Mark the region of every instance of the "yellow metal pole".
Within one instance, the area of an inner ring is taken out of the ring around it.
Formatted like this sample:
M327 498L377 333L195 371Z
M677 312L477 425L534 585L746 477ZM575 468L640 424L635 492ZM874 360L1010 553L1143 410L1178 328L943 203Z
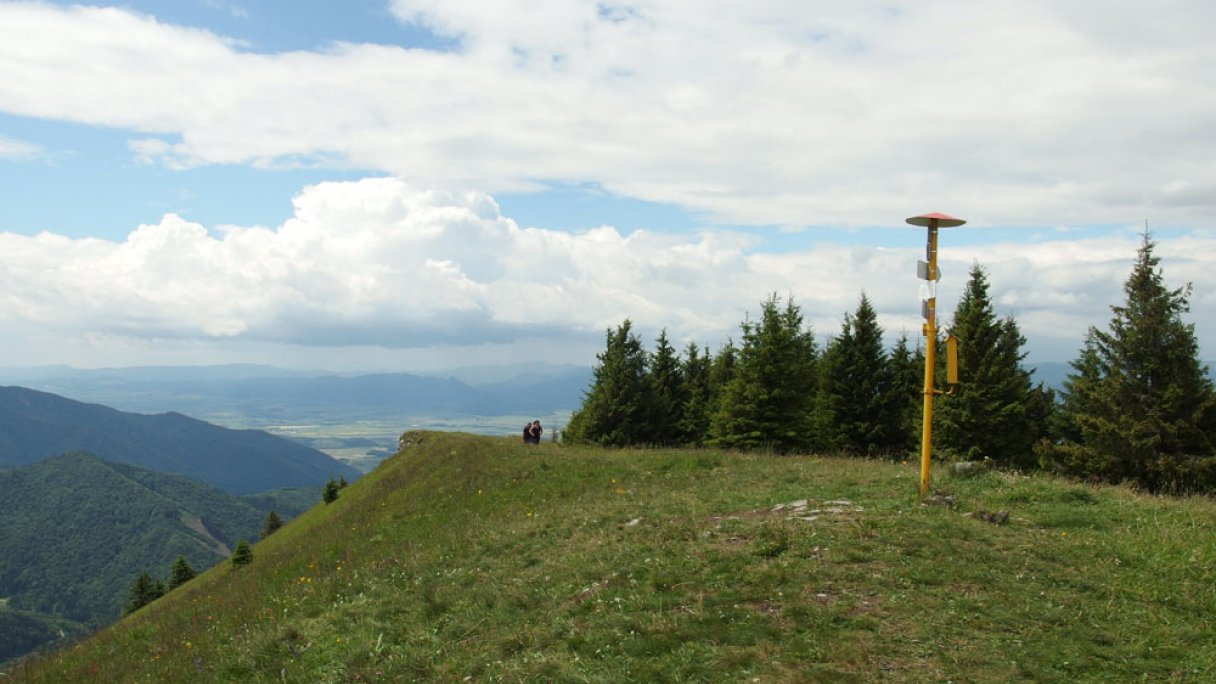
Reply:
M927 299L926 321L923 330L926 339L924 384L920 482L919 490L922 497L927 493L929 484L932 434L932 419L934 387L936 329L936 294L935 290L937 277L937 241L939 222L936 218L929 220L927 244L928 278L932 296Z

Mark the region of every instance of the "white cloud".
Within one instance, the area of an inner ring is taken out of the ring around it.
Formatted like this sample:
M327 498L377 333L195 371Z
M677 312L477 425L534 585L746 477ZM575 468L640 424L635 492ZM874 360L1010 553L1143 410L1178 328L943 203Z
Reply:
M30 143L5 137L0 134L0 160L7 159L28 159L37 156L41 151L40 146Z
M460 49L444 53L348 43L322 52L251 54L230 39L119 10L19 2L0 4L0 110L25 116L76 121L136 131L135 153L177 168L201 164L328 164L386 172L424 186L473 187L489 192L534 187L538 182L595 180L616 193L701 210L725 222L784 225L879 225L922 207L946 206L987 226L1120 223L1148 216L1163 225L1210 225L1216 216L1216 141L1210 123L1216 116L1216 45L1202 29L1216 22L1216 7L1200 0L1173 0L1166 6L1135 3L976 2L963 5L943 0L889 4L781 1L708 5L695 1L612 3L578 0L548 5L542 14L523 1L397 0L390 5L402 21L416 21L460 40Z
M370 360L423 354L535 356L589 362L606 329L629 317L649 336L666 326L674 339L718 346L769 293L795 296L822 338L833 334L865 289L890 336L921 331L914 265L922 250L821 242L789 253L765 253L748 235L717 229L682 235L601 227L577 232L526 227L501 214L491 193L543 187L546 182L591 183L625 196L674 204L725 223L798 227L899 225L902 216L940 208L971 219L971 229L1023 226L1042 233L1034 244L1010 241L972 246L943 234L940 302L947 321L973 262L988 268L998 313L1016 317L1036 359L1069 358L1089 325L1105 326L1136 255L1138 220L1172 228L1158 250L1170 283L1195 282L1192 315L1202 340L1216 340L1216 289L1205 276L1216 259L1216 45L1206 33L1216 21L1216 5L1195 0L1142 3L973 2L854 3L765 0L748 3L572 1L547 5L544 14L519 1L394 0L394 15L458 40L449 52L354 44L278 54L251 53L234 39L119 9L0 1L0 113L127 130L133 160L179 169L211 164L341 167L386 177L308 187L296 196L293 218L275 227L203 226L171 214L114 241L0 234L0 325L29 349L102 350L121 357L209 352L219 361L240 347L293 357L344 345ZM41 155L36 145L0 136L0 160ZM1128 226L1095 234L1084 225Z
M357 349L407 350L441 346L467 361L472 352L548 340L533 351L537 359L564 353L590 364L606 329L629 317L650 341L662 326L681 346L691 340L716 350L771 292L795 297L821 340L838 332L843 313L854 310L862 290L870 296L892 343L901 330L918 338L921 324L914 267L923 250L817 244L804 251L781 254L753 253L751 239L729 231L680 236L638 231L625 235L608 226L577 232L521 227L500 212L492 198L482 193L420 190L392 177L309 186L294 199L295 216L277 228L227 226L215 232L170 214L156 224L138 226L123 242L0 233L0 322L8 331L38 328L67 342L176 348L208 343L301 349L347 346ZM970 247L950 245L952 232L942 232L941 261L946 276L939 291L940 308L947 322L973 262L987 268L998 315L1014 315L1038 359L1070 359L1089 325L1105 326L1134 260L1138 241L1134 228L1092 239ZM1199 282L1216 257L1216 237L1196 234L1163 241L1158 249L1169 283ZM1216 288L1204 284L1194 292L1192 320L1216 321ZM1216 339L1216 331L1200 327L1201 338Z
M228 2L221 0L205 0L204 4L208 7L214 10L225 13L235 18L241 19L245 19L249 18L249 13L247 9L239 4Z

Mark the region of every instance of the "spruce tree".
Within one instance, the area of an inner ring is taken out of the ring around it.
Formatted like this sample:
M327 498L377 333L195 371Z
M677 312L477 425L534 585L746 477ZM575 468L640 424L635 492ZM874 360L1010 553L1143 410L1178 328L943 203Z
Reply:
M780 454L809 449L813 436L812 414L816 393L816 367L817 353L809 326L804 328L801 311L791 298L782 309L775 293L762 306L760 321L756 323L745 322L741 325L743 340L733 376L724 388L720 406L713 422L714 443L727 447L770 450Z
M331 477L327 481L323 488L322 497L323 502L327 504L333 503L338 498L340 488L338 482Z
M264 539L282 527L283 522L275 511L269 511L260 528L259 539Z
M648 407L644 414L643 441L655 445L670 446L680 442L679 425L684 404L684 392L681 363L663 328L656 340L654 353L649 356L646 378Z
M708 349L701 351L695 343L690 342L685 351L682 367L683 390L682 395L684 401L678 426L679 440L681 444L699 445L705 440L708 432L712 398L710 383L711 359Z
M898 414L900 449L906 454L916 451L920 442L922 425L924 364L925 364L924 349L918 344L915 349L910 348L908 335L905 331L898 339L889 356L889 365L892 377L891 395L900 398L894 401L894 410Z
M934 442L944 451L966 460L990 460L1006 466L1023 469L1036 464L1035 445L1046 435L1048 416L1052 402L1051 393L1040 385L1033 385L1031 372L1022 367L1025 340L1012 317L998 319L994 313L986 272L977 263L972 268L962 297L955 311L950 330L958 340L958 367L960 382L954 395L935 402Z
M710 424L704 438L708 440L712 435L714 417L720 412L725 389L734 378L738 359L738 350L732 339L728 339L711 361L709 371L709 398L707 410L710 417Z
M250 564L253 560L253 555L251 547L244 539L239 540L230 557L230 563L235 567L239 567Z
M1065 386L1062 409L1064 428L1063 443L1044 450L1044 464L1061 472L1114 482L1130 481L1153 491L1212 491L1216 486L1216 450L1210 438L1216 428L1216 393L1201 361L1193 324L1184 323L1181 316L1189 311L1190 284L1173 290L1166 287L1150 234L1145 232L1132 272L1124 285L1125 303L1111 308L1113 315L1107 331L1091 327Z
M902 398L896 395L894 379L882 341L882 330L877 321L877 316L867 296L863 292L855 314L846 314L840 336L832 340L823 356L821 382L821 425L828 430L828 446L849 454L892 455L902 452L904 439L899 408Z
M128 588L128 596L123 611L124 616L134 612L146 605L161 597L165 592L163 583L154 579L144 570L137 577Z
M179 555L171 567L168 583L168 589L172 590L187 582L195 577L196 573L183 556Z
M615 330L607 330L605 351L597 355L598 362L593 371L593 384L584 397L582 405L572 416L565 433L572 441L590 442L608 446L622 446L641 443L644 433L647 403L646 355L639 339L632 331L632 323L627 319Z

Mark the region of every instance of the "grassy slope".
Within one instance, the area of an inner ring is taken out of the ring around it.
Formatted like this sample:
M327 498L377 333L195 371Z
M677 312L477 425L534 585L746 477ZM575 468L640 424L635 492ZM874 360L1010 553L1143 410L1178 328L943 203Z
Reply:
M992 474L940 483L958 499L955 509L917 504L914 467L864 461L746 456L708 451L597 451L451 434L430 434L342 492L335 504L315 507L254 548L254 563L246 568L217 567L149 607L54 658L20 666L4 681L408 681L412 680L673 681L1118 681L1136 679L1206 681L1216 676L1212 621L1216 611L1216 508L1210 500L1143 498L1120 488L1093 488L1047 479ZM827 501L849 500L808 523L768 509L799 499L823 509ZM1001 527L963 515L975 509L1011 511L1010 524Z

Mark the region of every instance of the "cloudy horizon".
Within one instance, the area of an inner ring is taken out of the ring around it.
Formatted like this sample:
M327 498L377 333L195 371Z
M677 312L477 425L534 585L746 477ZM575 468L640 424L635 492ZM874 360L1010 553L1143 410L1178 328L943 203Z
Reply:
M833 2L724 4L709 11L692 2L562 2L540 17L518 2L363 0L338 6L202 1L175 3L0 2L0 270L0 350L7 366L63 364L81 367L253 363L339 370L405 370L541 360L592 365L607 329L629 317L648 346L663 327L676 344L719 348L771 293L795 299L822 344L866 292L891 343L900 333L921 336L916 261L923 257L925 231L904 225L904 217L939 210L969 221L941 232L939 309L948 321L973 263L987 269L997 314L1017 319L1031 363L1073 359L1089 326L1106 327L1148 225L1169 287L1193 284L1190 314L1205 355L1216 349L1216 162L1214 47L1206 35L1216 7L1182 0L1151 11L1135 3L895 3L880 9Z

